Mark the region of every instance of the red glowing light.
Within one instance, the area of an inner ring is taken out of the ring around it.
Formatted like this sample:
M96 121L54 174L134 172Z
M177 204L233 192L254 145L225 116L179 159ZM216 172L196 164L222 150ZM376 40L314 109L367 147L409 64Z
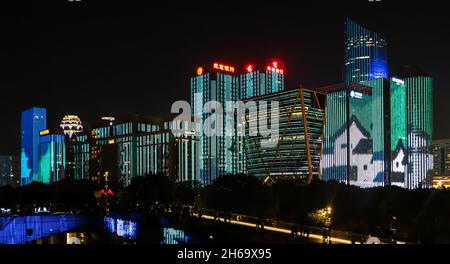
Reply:
M273 68L276 68L277 70L278 66L278 62L277 61L273 61L272 64Z
M226 65L219 63L213 63L213 69L214 69L226 72L233 73L235 72L235 68L232 66Z
M270 71L278 74L282 74L282 75L284 74L284 70L279 68L280 64L277 60L271 62L271 65L267 66L267 71Z
M108 191L105 191L105 189L101 189L99 193L103 195L110 195L114 196L114 194L110 188Z
M202 67L198 67L197 70L197 75L202 75L203 73L203 68Z
M253 67L255 66L251 65L247 65L246 67L246 71L249 73L253 72L254 68Z

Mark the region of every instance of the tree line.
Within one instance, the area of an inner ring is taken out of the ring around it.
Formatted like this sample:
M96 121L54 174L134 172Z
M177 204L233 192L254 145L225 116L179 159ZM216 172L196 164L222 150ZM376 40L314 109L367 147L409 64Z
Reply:
M334 181L326 181L316 180L307 185L294 181L280 181L269 186L262 183L259 179L240 174L220 177L209 186L203 187L197 182L176 183L163 175L159 174L133 178L129 186L114 190L114 195L109 197L109 204L112 210L122 211L145 212L156 203L171 204L196 205L198 208L236 213L265 218L274 218L283 221L307 225L317 224L308 217L311 213L324 208L331 208L331 228L340 230L381 236L390 229L395 229L395 233L399 239L415 242L428 243L450 243L450 191L446 189L424 189L408 190L394 186L390 187L361 188ZM98 192L102 187L90 181L80 181L65 180L49 185L34 182L27 186L15 188L8 186L0 187L0 207L19 208L24 212L31 211L33 206L51 204L57 210L96 210L102 206L102 200L105 195L99 197Z

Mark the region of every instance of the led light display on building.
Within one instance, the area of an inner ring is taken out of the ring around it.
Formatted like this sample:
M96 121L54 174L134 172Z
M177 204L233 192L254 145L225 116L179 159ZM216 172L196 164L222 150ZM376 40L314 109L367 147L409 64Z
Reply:
M64 131L64 134L70 138L72 138L74 134L75 134L79 133L83 131L83 127L81 121L79 117L75 115L68 115L64 116L60 124L60 128Z
M360 86L349 87L341 86L327 94L326 123L325 127L323 151L321 166L322 173L321 177L325 180L336 180L363 187L371 187L375 185L381 185L383 182L376 182L375 177L372 172L374 166L372 158L373 149L372 134L372 123L371 88ZM355 91L356 88L361 95L361 99L351 95L351 91Z
M51 133L40 136L39 143L39 168L38 181L48 184L53 182L57 182L63 179L65 174L66 158L66 148L65 144L64 135L58 134L49 134Z
M431 187L432 183L433 158L431 154L431 147L433 135L433 81L431 77L423 75L403 78L406 86L407 102L407 116L408 146L408 168L407 187L411 189L421 187Z
M407 141L406 118L406 88L402 83L389 79L378 79L362 82L361 96L355 96L354 90L350 87L331 92L327 95L327 122L325 130L325 136L322 166L322 175L324 179L333 179L364 187L369 187L389 185L394 185L405 187L405 178L407 171ZM354 87L359 86L353 83Z
M227 101L237 102L239 98L238 92L239 90L239 78L233 75L234 71L234 67L226 67L215 62L211 71L199 76L191 77L191 91L190 93L192 110L192 114L196 122L195 132L198 136L198 157L196 167L201 184L210 184L218 177L233 173L244 172L243 156L242 145L238 144L237 133L235 128L235 135L230 136L220 135L209 136L205 135L203 127L204 121L208 119L212 114L203 112L204 106L207 102L218 102L223 108L224 113L231 110L227 109ZM223 118L221 126L226 129L228 124L226 118ZM237 122L233 122L232 126L237 127ZM220 70L213 70L218 68Z
M42 108L32 108L22 112L21 118L21 185L26 185L39 178L39 151L38 147L39 142L40 132L46 129L46 109Z
M387 43L386 38L376 33L371 31L348 18L345 21L346 30L345 28L345 82L348 86L351 83L358 83L362 81L388 77L387 56Z

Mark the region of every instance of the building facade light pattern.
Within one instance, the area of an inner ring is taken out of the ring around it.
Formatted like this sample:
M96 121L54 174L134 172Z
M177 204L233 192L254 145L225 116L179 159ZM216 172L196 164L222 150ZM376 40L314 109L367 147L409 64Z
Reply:
M22 112L21 119L21 185L26 185L30 183L34 180L38 179L39 175L39 143L40 131L46 130L46 108L38 108L34 107L36 108L31 108Z
M65 115L62 120L60 124L60 128L63 130L64 134L70 138L74 137L72 136L83 131L83 128L82 123L79 117L75 115Z
M346 86L353 82L354 83L358 83L362 81L388 77L387 56L387 43L386 38L360 25L347 17L345 24L345 80Z

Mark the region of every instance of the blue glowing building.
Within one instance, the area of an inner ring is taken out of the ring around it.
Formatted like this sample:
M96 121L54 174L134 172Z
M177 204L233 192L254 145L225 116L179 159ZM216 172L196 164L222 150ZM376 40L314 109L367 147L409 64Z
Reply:
M387 53L387 43L386 38L360 25L349 18L345 19L345 84L356 83L363 81L371 80L379 78L388 78Z
M39 173L39 143L40 131L45 130L46 128L46 109L34 107L29 109L22 112L21 117L21 186L26 185L33 181L38 179Z

